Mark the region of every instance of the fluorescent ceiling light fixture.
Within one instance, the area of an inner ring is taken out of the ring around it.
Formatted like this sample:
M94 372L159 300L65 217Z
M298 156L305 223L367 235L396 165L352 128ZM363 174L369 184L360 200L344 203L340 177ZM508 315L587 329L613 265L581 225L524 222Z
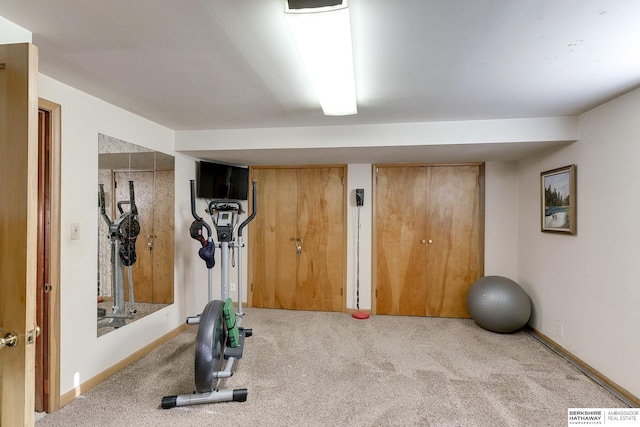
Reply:
M357 110L349 11L346 0L338 1L325 1L336 5L322 7L300 8L291 9L293 3L306 3L302 1L296 2L289 0L285 10L288 23L310 78L313 84L325 115L349 115L356 114Z

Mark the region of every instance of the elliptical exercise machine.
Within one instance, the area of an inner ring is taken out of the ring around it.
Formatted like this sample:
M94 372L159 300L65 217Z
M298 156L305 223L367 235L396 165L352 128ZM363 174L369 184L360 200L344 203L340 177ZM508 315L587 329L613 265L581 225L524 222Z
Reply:
M112 289L111 294L113 301L111 312L98 313L98 327L111 327L118 328L126 324L126 320L135 318L137 311L135 307L133 274L132 267L137 259L135 248L136 239L141 230L138 218L138 211L135 201L134 185L133 181L129 181L129 200L117 201L117 207L120 214L113 222L106 213L105 204L104 184L99 184L99 205L102 216L108 227L109 239L111 247ZM129 291L129 310L125 311L125 296L124 271L127 267ZM122 205L129 205L129 210L125 211Z
M248 389L219 390L217 385L218 379L231 377L234 362L242 357L245 337L251 337L252 329L245 329L241 325L244 314L242 310L242 267L243 229L255 218L257 205L256 182L252 182L252 192L253 206L251 215L238 226L239 217L242 212L241 200L215 199L210 202L207 210L215 227L218 243L213 242L212 228L195 212L195 180L190 180L191 198L191 210L194 221L190 228L190 236L202 244L198 255L205 261L208 271L208 291L209 301L200 315L188 317L186 323L190 325L198 325L195 354L195 381L196 391L192 394L162 397L161 408L166 409L180 406L231 401L246 402ZM229 295L229 273L230 251L237 249L238 293L238 313L234 311L233 303ZM215 264L215 248L221 249L221 300L214 300L212 293L212 270ZM237 240L233 237L237 230ZM208 233L205 239L204 230Z

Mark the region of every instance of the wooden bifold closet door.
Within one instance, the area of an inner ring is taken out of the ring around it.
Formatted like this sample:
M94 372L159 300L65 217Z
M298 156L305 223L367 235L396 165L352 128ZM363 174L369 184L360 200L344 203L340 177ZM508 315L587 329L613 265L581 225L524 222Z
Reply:
M381 314L470 318L466 305L466 294L470 286L482 274L482 229L483 205L481 201L482 165L377 166L375 222L376 258L376 313Z
M326 311L343 311L344 255L345 228L344 221L344 167L312 167L308 168L252 168L252 180L257 182L258 194L258 214L250 226L249 240L250 260L249 277L251 305L255 307Z

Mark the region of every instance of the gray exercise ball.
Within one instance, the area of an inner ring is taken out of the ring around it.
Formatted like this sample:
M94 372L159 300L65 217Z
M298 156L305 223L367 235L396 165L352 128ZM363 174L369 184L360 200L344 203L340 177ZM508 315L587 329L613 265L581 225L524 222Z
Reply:
M470 288L467 294L467 307L474 321L481 327L490 331L500 333L511 333L526 325L531 315L531 301L526 292L513 280L500 276L486 276L477 280Z

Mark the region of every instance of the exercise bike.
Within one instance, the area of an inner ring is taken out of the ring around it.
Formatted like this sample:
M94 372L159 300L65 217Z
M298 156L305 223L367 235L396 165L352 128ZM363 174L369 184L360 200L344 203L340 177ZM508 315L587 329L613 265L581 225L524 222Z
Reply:
M256 182L252 182L252 194L253 206L251 215L238 225L239 217L243 212L240 200L216 199L210 201L207 211L211 217L216 233L218 244L213 241L212 229L197 213L195 207L195 180L190 180L191 198L191 210L194 221L190 228L191 237L200 242L199 256L205 261L208 271L208 291L209 301L200 315L188 317L186 323L190 325L198 325L195 354L195 393L162 397L161 408L166 409L182 406L230 401L246 402L248 389L218 390L218 380L231 377L234 362L242 357L245 338L252 336L252 330L243 328L241 324L244 316L242 309L242 267L243 229L255 218L257 205ZM238 313L234 311L232 300L229 296L229 266L231 250L237 251L238 291ZM221 249L221 300L214 300L212 293L212 270L215 264L215 248ZM233 238L237 230L237 240Z
M99 184L99 204L101 215L108 226L109 238L111 249L111 262L112 274L111 293L113 300L112 311L108 313L103 309L98 310L98 328L111 327L118 328L126 324L126 320L135 318L137 311L135 307L133 274L132 267L137 259L135 248L136 239L141 230L138 218L138 211L135 201L134 182L129 180L129 200L117 201L119 215L113 222L106 213L104 188L103 184ZM128 274L129 296L129 310L125 310L125 296L124 273L125 266ZM123 205L128 205L128 210L123 210Z

